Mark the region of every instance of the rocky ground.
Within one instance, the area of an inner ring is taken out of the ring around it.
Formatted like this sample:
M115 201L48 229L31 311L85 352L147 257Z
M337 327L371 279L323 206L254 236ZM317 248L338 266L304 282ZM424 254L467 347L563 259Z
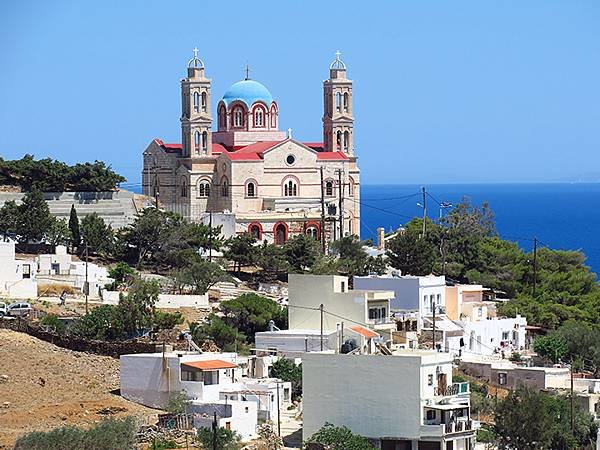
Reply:
M11 448L18 436L33 430L47 430L64 424L89 425L108 416L122 417L129 415L138 416L143 422L159 412L125 400L115 394L119 386L119 360L109 357L71 351L56 346L23 333L0 329L0 449Z

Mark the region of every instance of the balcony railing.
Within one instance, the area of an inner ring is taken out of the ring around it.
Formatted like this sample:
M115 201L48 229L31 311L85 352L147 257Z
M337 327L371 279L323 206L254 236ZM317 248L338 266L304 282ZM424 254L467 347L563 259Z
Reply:
M470 394L469 383L467 382L461 382L451 384L453 385L436 387L435 390L435 396L452 396Z
M475 432L479 427L479 422L471 420L458 420L455 422L450 422L446 424L442 423L435 423L432 421L427 420L423 426L422 424L420 431L422 436L430 436L441 437L453 434Z
M447 424L442 424L443 428L443 434L447 434L459 433L476 430L473 425L473 421L469 420L464 421L460 420L455 422L451 422Z

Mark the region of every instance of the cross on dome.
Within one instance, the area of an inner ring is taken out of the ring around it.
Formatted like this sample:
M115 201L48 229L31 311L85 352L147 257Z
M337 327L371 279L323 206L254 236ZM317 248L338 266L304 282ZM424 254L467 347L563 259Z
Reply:
M251 69L249 65L247 63L245 67L246 77L245 75L245 80L249 80L250 79L250 75Z
M202 60L198 57L198 51L197 47L194 47L193 52L194 55L192 59L189 60L188 64L188 68L204 68L204 64Z
M346 70L346 66L344 62L340 59L341 53L338 49L335 54L336 56L335 60L331 63L330 68L331 69Z

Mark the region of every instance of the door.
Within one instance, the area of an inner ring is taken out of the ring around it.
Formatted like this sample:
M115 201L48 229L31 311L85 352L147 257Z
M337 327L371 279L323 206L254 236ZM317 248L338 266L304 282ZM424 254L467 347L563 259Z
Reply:
M438 391L445 394L445 393L447 386L447 375L444 373L439 373L437 377L438 383Z

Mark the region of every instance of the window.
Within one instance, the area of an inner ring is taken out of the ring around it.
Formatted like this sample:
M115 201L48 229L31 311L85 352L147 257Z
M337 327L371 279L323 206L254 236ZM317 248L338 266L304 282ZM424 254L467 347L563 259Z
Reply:
M319 234L318 230L316 226L308 226L306 230L306 235L313 237L313 238L318 240L319 238Z
M200 132L198 131L196 131L194 135L194 148L196 153L199 153L200 146L201 140Z
M333 194L333 182L331 181L326 181L325 186L325 195L328 196L332 196Z
M349 196L354 196L355 184L354 186L354 181L350 176L348 187L348 192Z
M219 384L219 371L217 370L212 370L208 371L202 371L203 378L202 382L203 381L204 385L210 385Z
M271 122L271 126L272 128L276 128L277 126L277 111L275 106L272 106L271 111L271 116L270 118Z
M229 195L229 187L227 178L224 177L222 180L221 185L221 196L224 197L228 197Z
M346 284L343 280L341 283L341 290L342 294L344 292L346 292Z
M428 409L426 413L426 419L429 420L435 420L436 416L435 410ZM431 374L430 377L432 377Z
M482 317L483 315L483 309L484 308L480 307L478 309L478 317Z
M207 110L207 96L206 92L202 92L201 97L201 106L202 112L206 112Z
M253 198L256 196L256 187L255 183L251 181L246 184L246 197Z
M22 271L23 279L27 279L31 278L31 268L30 264L23 264L22 269Z
M509 332L507 331L503 331L502 334L502 340L505 341L509 340Z
M187 181L184 179L182 179L181 184L181 197L187 197Z
M286 163L289 165L293 165L295 162L295 156L291 154L286 157Z
M341 131L337 131L336 134L336 150L338 151L341 149L342 133Z
M219 114L218 123L219 129L225 129L226 127L226 110L224 106L222 104L219 110Z
M498 384L501 385L506 385L507 381L507 373L501 372L499 373L498 374Z
M433 386L433 382L434 378L433 374L429 374L428 377L428 386Z
M341 93L337 92L335 97L336 99L336 111L338 111L338 113L341 109Z
M254 113L254 127L264 127L264 112L261 108L257 108Z
M373 308L369 308L369 319L375 320L379 319L383 319L387 318L386 309L385 307L371 307Z
M349 97L348 93L344 93L343 96L343 108L345 112L348 112L349 108Z
M210 195L210 183L207 181L201 181L198 185L198 197L209 197Z
M198 92L194 92L193 97L194 112L198 112L199 110L199 94Z
M247 407L245 407L245 413L249 413L249 408Z
M237 107L234 109L233 118L233 122L234 127L243 127L244 125L243 110L241 107Z
M345 131L343 137L343 148L345 152L348 152L349 148L349 140L350 142L349 132L347 131Z
M284 196L287 197L297 196L298 194L298 189L297 182L293 179L289 179L284 182Z
M203 154L207 154L208 146L208 132L206 131L205 130L202 134L202 150Z
M288 236L288 232L286 224L280 223L276 225L274 230L275 244L280 245L284 244L287 240Z
M260 225L258 224L251 224L249 227L249 234L255 239L259 241L261 240L262 236L262 230Z

